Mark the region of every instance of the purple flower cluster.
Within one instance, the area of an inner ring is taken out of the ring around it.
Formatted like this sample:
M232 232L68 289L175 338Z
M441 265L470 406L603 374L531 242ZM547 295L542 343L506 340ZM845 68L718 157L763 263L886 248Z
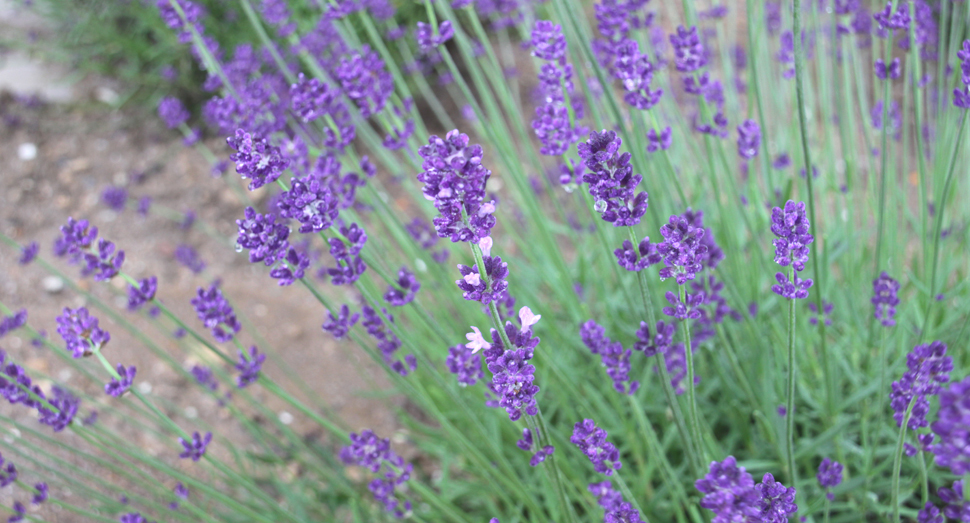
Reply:
M761 140L761 133L760 128L754 120L748 119L743 122L737 127L738 135L738 139L737 143L738 149L738 154L745 159L750 159L757 156Z
M588 487L589 492L595 496L599 505L605 510L604 523L644 523L638 511L634 509L631 503L624 501L620 492L612 488L612 483L608 480L598 483L591 483Z
M757 521L761 513L759 496L752 477L744 468L737 465L736 458L729 456L722 462L711 461L709 472L701 479L695 481L695 488L704 495L700 503L701 507L715 513L712 523L730 523L742 521Z
M119 519L119 523L147 523L147 521L139 512L135 512L123 514ZM125 502L127 505L127 497Z
M955 88L953 92L954 96L953 101L954 106L964 109L970 109L970 39L963 41L962 49L957 52L957 56L961 61L961 79L963 84L963 88Z
M970 448L966 444L967 435L970 431L970 376L960 381L952 383L947 389L940 391L940 405L936 421L931 425L931 429L939 438L939 442L929 446L930 451L936 456L935 463L939 466L949 468L954 475L962 476L970 472ZM962 488L957 491L962 493Z
M341 58L339 64L335 67L334 75L345 93L355 104L359 108L362 118L367 118L381 111L384 107L394 88L393 79L379 55L365 43L359 50L353 50L347 55Z
M450 238L452 242L476 242L488 236L495 223L495 201L485 202L485 188L491 172L482 165L483 150L479 144L468 146L468 136L452 129L444 139L431 135L428 145L420 147L418 153L423 158L422 171L416 178L424 184L423 193L425 198L434 202L435 208L441 213L432 220L439 237Z
M834 308L832 303L823 300L821 315L815 302L809 302L808 307L813 314L809 319L809 323L813 325L818 325L820 319L823 319L825 325L827 326L831 325L831 314Z
M583 118L585 110L580 98L566 99L574 93L574 85L572 81L573 69L572 65L566 62L565 55L566 45L561 26L546 20L538 20L533 28L531 39L533 55L547 62L540 69L538 76L539 82L537 93L542 102L536 108L535 116L532 122L532 128L542 144L539 152L544 155L557 156L565 154L573 144L589 131L586 127L578 125L577 121ZM570 105L574 116L570 117Z
M780 48L777 57L779 62L786 65L782 75L783 79L789 79L793 78L795 74L795 70L794 66L795 62L794 49L794 36L792 31L786 31L781 34L780 41Z
M843 465L828 458L824 458L818 467L817 479L821 487L826 490L826 495L829 500L834 500L834 494L828 490L840 484L843 478Z
M657 104L663 94L663 89L651 90L651 85L656 68L650 60L648 55L640 52L639 45L635 40L627 39L614 46L615 55L613 71L616 78L620 80L625 91L624 100L628 105L641 110L649 110Z
M0 338L1 338L10 332L21 327L26 324L27 316L27 309L22 309L10 316L6 316L0 319Z
M266 358L266 354L260 354L256 346L251 346L248 355L242 351L238 351L238 361L235 365L235 369L240 373L237 377L237 388L244 388L254 383L258 380L262 365Z
M6 487L16 481L18 474L16 466L11 462L6 462L0 453L0 488Z
M506 279L509 273L507 263L503 262L500 256L484 255L483 260L485 271L483 276L477 263L471 267L461 264L457 266L463 278L456 280L456 285L462 290L464 299L471 301L480 301L484 306L493 301L498 301L504 296L508 286Z
M383 296L390 306L402 306L412 302L416 294L421 287L415 275L405 267L402 267L398 273L396 281L388 286L388 290Z
M212 439L212 433L208 432L203 436L198 432L194 432L190 442L180 437L178 442L183 446L184 450L179 455L180 458L190 458L194 461L199 461L205 453L208 445Z
M386 510L398 518L402 518L410 513L412 506L411 502L406 500L402 503L395 495L395 489L409 479L413 468L411 464L406 464L403 459L391 449L389 439L381 439L372 431L368 429L358 434L350 433L351 444L342 448L339 454L340 459L347 465L354 465L366 468L379 476L370 482L369 489L374 495L376 500L384 504Z
M179 32L178 38L181 43L187 43L191 42L191 34L186 27L186 25L195 26L197 31L201 33L201 25L198 20L205 15L205 11L198 5L188 0L175 0L184 15L180 17L179 13L172 4L172 0L157 0L156 5L159 10L159 14L168 27Z
M80 400L67 390L55 385L50 396L46 397L46 403L44 395L39 393L39 389L32 390L41 400L29 404L25 397L21 402L29 406L36 407L39 415L39 422L52 427L55 432L60 432L71 424L79 409Z
M322 143L328 148L340 151L350 144L356 136L356 130L352 122L350 114L340 95L339 90L326 83L315 78L307 79L301 73L296 84L291 85L289 94L292 111L306 124L323 116L329 116L336 128L327 125L322 127Z
M311 176L298 179L291 179L291 185L290 189L282 193L277 203L280 214L284 217L297 220L301 225L299 229L299 233L316 233L327 229L332 226L338 215L338 201L330 187L326 185L318 178Z
M880 321L883 326L895 326L895 322L896 306L899 304L898 293L900 286L899 282L891 277L884 270L873 282L873 297L871 301L875 308L875 318Z
M900 58L894 58L888 65L881 59L875 60L874 65L875 73L876 77L882 80L892 79L893 80L898 78L901 74Z
M658 253L656 244L651 244L648 236L640 241L636 249L633 248L633 243L629 240L624 240L621 248L615 250L614 254L619 265L628 271L633 271L637 272L658 263L662 260L662 256Z
M368 237L363 228L354 223L349 226L342 226L339 231L343 238L329 238L330 252L336 263L336 267L323 269L319 275L326 274L331 277L331 283L338 285L352 284L357 281L367 268L361 257L360 253Z
M657 322L655 330L656 334L652 336L649 325L645 322L641 322L640 327L636 332L637 341L632 347L634 351L643 352L646 357L650 357L660 354L665 354L671 346L676 327L674 323L666 323L662 320Z
M454 29L451 22L446 20L440 23L436 33L433 26L417 21L415 34L419 49L424 53L427 53L454 37Z
M604 429L597 427L593 419L586 419L575 424L573 433L569 441L576 445L589 458L597 472L610 476L615 470L619 470L623 466L620 461L619 452L614 445L606 440L608 434Z
M194 365L190 372L198 383L214 392L218 387L218 382L213 375L212 371L209 367L197 365Z
M671 384L674 389L675 393L679 395L685 392L683 382L687 375L686 354L686 348L684 343L677 343L669 348L664 354L664 361L671 379ZM700 376L695 374L694 379L695 386L700 383ZM691 349L693 354L696 350L696 345Z
M806 214L804 201L796 203L790 200L785 203L784 210L778 207L773 207L771 218L772 223L771 230L777 237L773 242L775 249L774 261L783 267L792 266L794 270L794 281L790 280L788 276L780 272L776 274L777 285L771 286L774 293L789 299L802 299L808 297L808 289L814 284L811 279L802 280L798 276L808 259L809 249L808 245L814 241L814 237L810 232L810 224Z
M332 311L328 311L329 320L322 325L322 329L332 335L337 339L341 339L347 335L351 327L361 318L359 313L350 314L348 306L344 303L340 308L337 316L334 316Z
M909 6L909 2L900 2L895 13L892 12L892 1L887 1L885 8L881 11L874 13L872 18L879 24L881 31L888 32L894 29L908 30L910 22Z
M481 357L475 354L473 350L464 345L459 344L449 348L446 360L446 366L449 372L456 375L459 386L463 387L476 384L479 380L484 378Z
M679 72L686 73L694 72L706 65L707 61L705 51L698 34L697 27L693 25L689 30L683 26L678 26L676 34L671 34L669 39L674 49L675 55L675 64L676 68Z
M529 462L530 466L535 467L544 461L547 457L552 455L554 451L554 446L548 445L538 448L534 441L532 431L528 428L524 428L522 438L517 441L517 446L524 451L531 452L535 446L536 447L535 451Z
M79 263L82 259L86 262L81 272L84 277L94 274L96 281L103 281L108 280L117 275L125 258L124 250L115 252L115 247L113 243L104 239L99 240L97 248L93 248L94 240L98 238L98 229L94 226L90 226L87 220L77 221L69 217L66 224L60 228L61 237L56 240L54 246L54 254L59 257L68 256L69 263Z
M380 313L368 306L363 306L362 311L362 324L370 335L377 341L377 347L388 366L401 376L405 376L416 369L417 361L413 354L406 355L403 362L395 358L396 351L402 346L402 342L384 322ZM394 323L393 315L389 314L386 309L380 310L390 323Z
M926 418L929 411L929 403L926 396L938 394L942 385L949 381L949 374L953 369L952 357L946 356L947 345L939 341L935 341L929 344L917 345L907 356L907 370L899 380L892 383L890 401L898 427L902 425L907 410L913 402L912 411L907 426L911 431L928 425Z
M241 329L241 325L238 321L231 306L223 296L217 281L207 289L199 287L197 291L197 296L189 302L194 306L198 317L206 328L210 329L215 339L219 342L226 342L232 340L234 334Z
M112 210L119 212L124 210L128 197L128 193L126 188L109 185L103 190L101 197L102 202Z
M138 281L138 286L129 284L127 289L128 293L128 310L135 311L139 309L146 303L154 299L157 289L157 277L153 276Z
M476 340L469 334L471 342L465 346L477 350L473 345L484 348L486 366L493 375L489 388L498 399L488 406L503 407L512 421L518 420L524 411L527 415L534 416L539 412L535 397L540 388L534 384L535 376L535 367L528 363L534 355L534 351L540 340L533 336L531 326L538 317L532 316L532 321L523 323L523 327L518 328L510 321L506 321L504 328L506 335L513 346L506 348L498 331L491 329L492 343L485 342L479 334ZM520 309L520 318L526 313L531 314L527 306Z
M672 129L668 126L658 133L655 129L650 129L647 134L648 142L647 151L651 153L661 150L667 150L672 144Z
M962 522L966 521L970 521L970 502L964 500L963 494L964 490L963 484L964 480L956 480L952 485L952 488L944 487L937 488L937 493L945 505L943 511L943 515L949 519ZM941 523L943 518L938 518Z
M637 225L648 207L648 194L644 191L634 193L642 180L642 175L633 174L630 152L618 153L623 140L613 131L604 130L600 132L592 132L589 139L578 146L579 155L589 170L583 176L583 182L589 184L589 193L595 199L594 210L602 215L602 219L618 227Z
M32 498L31 503L36 506L41 504L48 500L49 496L49 488L46 482L39 482L34 485L34 489L37 491Z
M238 151L230 155L230 160L235 162L236 170L243 178L250 180L249 189L254 190L259 188L278 179L282 173L288 166L288 160L281 155L279 147L270 145L265 138L258 135L248 133L241 129L237 129L234 137L227 138L228 146Z
M765 473L762 482L754 487L760 495L760 521L764 523L787 523L790 515L797 512L797 506L794 502L796 494L795 487L786 487L776 481L771 473Z
M129 389L133 383L134 378L136 374L136 367L132 366L126 367L121 364L118 364L117 371L119 378L113 378L104 388L107 394L114 397L119 397Z
M702 314L699 308L705 301L705 295L703 292L697 293L685 293L685 299L681 300L677 295L670 291L665 293L665 297L671 306L665 307L661 311L666 315L680 320L695 319L700 319Z
M657 251L663 258L665 265L659 272L661 279L674 277L679 285L683 285L689 280L693 280L697 273L703 270L709 249L703 240L707 232L703 227L696 226L683 216L674 215L669 218L669 222L661 227L660 231L665 240L657 246Z
M621 393L632 394L639 388L639 381L630 379L630 357L632 353L632 349L624 349L621 343L611 341L609 337L605 336L605 329L592 320L589 320L580 327L580 336L583 342L592 353L600 355L602 363L613 382L614 389Z
M62 313L56 320L58 324L57 332L64 339L67 349L72 352L74 358L92 355L94 351L99 349L110 340L110 333L99 328L98 319L90 315L86 307L75 309L64 308Z
M39 247L38 243L34 241L27 245L22 248L21 255L17 262L21 265L26 265L33 261L36 257L39 251Z
M174 251L174 257L176 261L196 274L200 274L205 268L206 264L201 258L197 250L189 244L179 244Z
M236 221L239 230L236 244L237 250L248 249L250 263L262 263L271 268L270 276L279 281L279 285L290 285L296 280L302 278L310 263L309 257L305 250L292 247L288 240L290 229L286 224L276 222L276 216L271 214L259 214L251 207L247 207L244 212L244 218ZM305 218L308 214L302 214Z
M183 124L189 119L190 115L183 105L180 100L174 97L165 97L159 102L158 109L158 114L165 124L171 129L176 128Z

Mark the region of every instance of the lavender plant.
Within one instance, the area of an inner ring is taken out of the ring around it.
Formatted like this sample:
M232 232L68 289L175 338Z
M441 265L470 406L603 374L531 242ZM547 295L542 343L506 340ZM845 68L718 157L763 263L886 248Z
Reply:
M308 292L321 319L319 338L339 340L347 359L364 354L392 388L371 401L395 414L396 433L350 425L310 384L287 370L287 355L267 341L264 327L247 322L231 290L188 243L174 254L197 281L195 295L182 297L197 317L182 317L160 291L171 285L164 274L146 274L89 218L68 217L52 249L4 236L4 255L33 270L65 277L85 306L64 307L53 339L40 334L55 323L0 300L0 337L28 337L97 387L70 386L25 363L25 350L0 351L1 421L16 436L0 461L0 485L13 485L9 520L54 520L48 506L90 521L450 521L752 522L967 519L967 359L963 351L968 325L966 166L970 161L965 130L970 96L970 2L902 0L876 5L860 0L732 5L605 0L580 8L568 1L425 0L422 21L410 25L384 0L318 2L239 0L235 3L254 40L227 50L209 35L219 21L191 0L160 0L148 6L193 53L209 97L198 123L174 97L161 100L158 112L240 197L231 238L191 216L154 204L134 186L102 192L105 208L167 221L249 263L266 286L279 285L286 297ZM130 351L146 351L219 405L232 427L186 415L139 386ZM157 455L111 428L119 425L163 443ZM292 426L268 405L284 405L301 420ZM227 144L197 139L196 122ZM814 317L795 317L799 300L809 300ZM138 341L116 351L111 332Z

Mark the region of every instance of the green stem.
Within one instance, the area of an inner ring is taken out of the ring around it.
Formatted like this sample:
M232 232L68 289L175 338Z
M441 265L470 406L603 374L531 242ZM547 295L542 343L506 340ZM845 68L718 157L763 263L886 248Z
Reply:
M693 435L694 441L697 446L696 450L700 455L704 455L705 444L701 433L696 402L694 380L694 372L689 321L685 319L682 323L684 329L685 343L685 355L687 370L686 382L686 387L690 428ZM679 300L686 305L686 291L683 285L679 285Z
M891 501L893 513L893 523L900 523L899 493L899 485L901 462L908 422L911 416L915 401L910 400L901 423L895 451L893 463Z
M794 421L795 375L795 351L794 347L795 329L795 299L789 297L788 332L788 386L786 406L786 454L790 485L796 488L797 476L794 453ZM790 273L794 273L794 269L790 269ZM797 518L797 513L792 516Z

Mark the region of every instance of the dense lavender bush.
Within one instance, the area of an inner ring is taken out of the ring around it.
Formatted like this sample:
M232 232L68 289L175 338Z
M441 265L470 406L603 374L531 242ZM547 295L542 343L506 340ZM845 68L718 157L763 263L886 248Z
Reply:
M55 325L9 303L0 303L0 336L26 336L97 385L97 396L24 363L20 352L0 351L0 389L8 403L0 418L17 438L0 459L0 487L12 486L9 521L46 520L50 505L89 521L447 521L614 522L677 521L683 523L969 519L962 481L968 470L967 284L967 123L970 104L970 2L943 0L699 3L601 0L579 10L573 1L424 0L421 22L406 24L388 0L322 2L255 0L233 2L255 40L225 49L209 34L222 20L191 0L159 0L143 4L189 48L207 79L201 87L209 98L198 123L177 98L162 98L158 117L213 162L212 169L241 197L232 238L211 238L214 249L229 244L264 282L308 294L319 304L320 336L367 356L393 389L396 433L349 426L310 385L274 372L286 360L243 315L230 290L187 243L174 255L199 281L195 295L183 297L197 317L181 317L158 294L171 283L164 274L143 275L89 218L67 217L52 250L0 236L24 270L54 272L77 264L85 306L65 306ZM214 399L238 432L178 412L137 385L133 351L149 351L198 392ZM111 187L100 194L105 207L194 230L197 217L159 210L136 187ZM158 455L112 429L120 425L162 444ZM111 331L125 331L142 345L117 349ZM135 327L135 316L158 326L165 339ZM89 288L119 293L121 310ZM277 416L270 402L297 413ZM220 140L203 141L202 124Z

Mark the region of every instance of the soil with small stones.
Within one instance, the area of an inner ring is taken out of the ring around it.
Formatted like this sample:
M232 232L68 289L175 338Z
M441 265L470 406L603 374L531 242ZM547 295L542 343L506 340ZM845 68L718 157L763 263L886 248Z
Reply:
M351 431L369 427L381 434L391 434L395 427L390 409L380 400L362 398L359 392L388 386L383 373L350 343L338 343L320 329L326 312L303 287L278 287L265 267L251 265L244 253L234 252L235 222L246 206L225 178L213 178L209 163L154 118L96 107L42 104L0 94L0 232L22 244L37 240L41 256L99 299L111 305L187 369L198 363L223 366L199 345L174 338L175 326L164 321L150 322L145 314L125 312L124 284L120 278L103 283L80 278L80 268L52 255L52 245L67 217L88 219L127 255L123 269L137 279L158 276L158 297L184 321L210 339L189 303L200 286L209 286L216 278L242 318L264 337L269 346L259 349L275 353L263 371L310 404L326 404L342 417ZM55 348L36 348L23 328L0 339L0 347L35 376L47 392L55 381L94 397L100 405L83 402L80 417L95 408L101 412L98 423L177 467L192 471L193 463L177 458L180 447L174 439L158 437L109 411L120 402L104 395L105 373L93 359L82 363L104 382L90 380L69 368L53 351L64 349L54 321L64 307L92 306L93 302L38 264L18 265L19 251L0 243L0 303L14 310L28 309L30 327L45 331ZM119 325L92 308L112 337L103 352L112 364L137 365L136 388L151 397L189 433L210 423L217 436L213 451L218 452L219 442L246 448L253 445L219 403L165 363ZM322 431L305 417L255 386L250 391L302 435L317 437ZM53 435L69 445L82 444L69 430L58 434L39 424L28 408L0 404L0 413L48 436ZM174 260L174 251L182 243L196 248L207 268L199 275ZM129 207L119 212L109 209L100 199L109 184L128 189ZM29 511L52 521L79 521L78 517L49 506ZM0 446L20 445L28 435L3 425ZM0 491L0 503L10 506L14 500L27 501L30 493L10 488ZM151 197L153 211L145 218L135 211L137 199ZM224 143L214 140L208 145L222 157L229 156ZM305 390L292 385L287 368L308 384ZM191 210L198 218L190 228L183 227L182 217ZM218 344L219 349L235 360L236 348L231 344ZM52 496L71 497L52 483ZM258 341L244 332L241 339L247 346ZM28 471L20 477L31 483L36 480ZM229 390L235 384L223 382L220 390ZM81 470L99 473L87 465ZM66 452L53 452L72 460ZM126 480L116 478L123 489Z

